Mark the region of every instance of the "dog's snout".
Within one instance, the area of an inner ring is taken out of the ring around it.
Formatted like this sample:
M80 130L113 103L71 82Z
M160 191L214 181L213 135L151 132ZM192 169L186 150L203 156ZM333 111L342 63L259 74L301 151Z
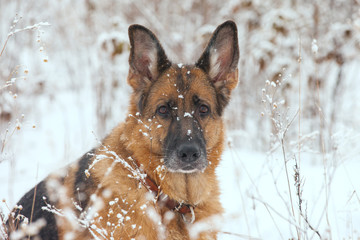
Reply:
M196 161L201 155L200 148L197 146L192 144L188 144L182 144L179 148L177 152L177 154L180 160L184 162L190 163Z

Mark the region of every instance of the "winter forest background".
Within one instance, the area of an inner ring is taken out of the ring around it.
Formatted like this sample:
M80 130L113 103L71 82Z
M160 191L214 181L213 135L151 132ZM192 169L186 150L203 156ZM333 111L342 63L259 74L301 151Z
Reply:
M22 195L35 184L51 172L75 160L98 143L119 122L125 119L130 89L126 82L129 50L127 27L135 22L150 28L159 38L168 55L174 62L193 63L199 56L216 26L229 19L237 22L240 48L240 82L232 97L231 103L226 112L227 134L227 149L218 173L223 194L222 201L227 213L221 221L221 239L360 239L360 0L271 0L267 1L257 0L201 1L187 0L122 1L66 0L46 1L0 0L0 192L2 216L6 216ZM4 229L0 226L0 238L4 237Z

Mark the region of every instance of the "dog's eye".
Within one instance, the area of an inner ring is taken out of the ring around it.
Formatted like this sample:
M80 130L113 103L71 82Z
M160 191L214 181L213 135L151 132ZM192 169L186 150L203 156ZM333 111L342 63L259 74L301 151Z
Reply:
M208 115L210 111L209 107L203 104L199 106L199 112L200 116L204 116Z
M169 114L169 111L168 107L163 105L164 106L160 106L157 110L157 113L161 116L165 116Z

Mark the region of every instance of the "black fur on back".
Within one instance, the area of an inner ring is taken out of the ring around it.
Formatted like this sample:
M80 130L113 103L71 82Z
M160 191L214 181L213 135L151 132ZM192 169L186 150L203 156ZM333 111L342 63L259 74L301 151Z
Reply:
M23 219L20 220L16 217L20 214L26 217L30 221L32 214L32 223L33 223L42 218L46 221L46 226L41 229L38 235L41 239L46 240L58 240L58 231L55 217L53 213L42 209L44 207L46 207L46 202L52 205L47 194L46 185L46 180L42 181L24 195L17 204L22 206L22 210L16 209L14 219L14 225L17 229L23 221ZM10 229L9 222L7 222L8 229ZM34 240L34 237L29 238ZM46 200L43 200L45 196ZM35 193L35 198L33 197Z
M20 225L24 222L24 218L21 215L25 217L33 223L40 219L44 219L46 221L46 225L40 229L39 233L35 236L30 237L31 240L39 239L46 240L58 240L58 230L55 216L53 212L47 210L49 205L56 207L56 202L52 202L49 197L49 192L47 188L48 178L46 178L29 191L18 201L17 206L22 206L21 210L18 208L14 209L11 216L6 224L10 234L10 240L11 238L11 232L19 229ZM74 181L73 192L74 200L84 211L88 204L91 195L96 188L93 184L93 181L91 177L88 178L85 173L91 163L91 158L95 155L95 150L93 149L82 156L78 163ZM64 178L60 178L60 184L64 185ZM27 235L25 239L29 239Z

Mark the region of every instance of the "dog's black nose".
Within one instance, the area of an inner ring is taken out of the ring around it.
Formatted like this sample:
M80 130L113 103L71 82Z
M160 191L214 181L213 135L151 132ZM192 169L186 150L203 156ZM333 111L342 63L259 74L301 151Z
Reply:
M180 146L177 152L177 154L180 160L184 162L188 162L188 163L196 161L201 155L199 147L196 147L198 146L191 144L188 143L180 145Z

